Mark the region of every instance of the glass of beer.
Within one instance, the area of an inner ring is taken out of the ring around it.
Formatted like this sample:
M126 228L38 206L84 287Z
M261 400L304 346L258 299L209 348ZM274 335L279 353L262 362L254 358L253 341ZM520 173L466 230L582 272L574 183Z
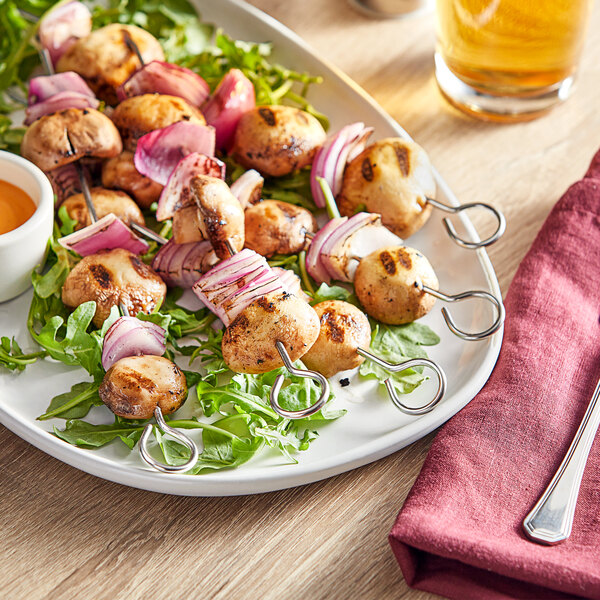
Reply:
M583 44L593 0L437 0L438 43L435 58L436 78L441 91L451 104L463 111L487 120L506 121L522 121L537 117L568 97L570 93L576 68Z

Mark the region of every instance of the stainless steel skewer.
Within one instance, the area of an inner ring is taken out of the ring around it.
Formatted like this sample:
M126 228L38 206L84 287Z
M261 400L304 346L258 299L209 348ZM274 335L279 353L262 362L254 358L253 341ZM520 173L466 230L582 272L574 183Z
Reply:
M486 247L494 243L504 234L506 227L506 220L503 214L491 205L479 202L463 204L458 206L450 206L442 203L432 198L427 197L427 202L435 208L451 214L455 214L474 208L481 208L491 212L497 221L496 231L487 238L478 242L468 241L459 237L452 223L448 218L444 218L443 222L449 236L455 243L464 248L471 249L476 249Z
M170 435L176 439L190 450L190 459L181 465L169 465L156 460L150 455L147 445L154 426L149 422L144 429L138 444L139 452L142 459L151 467L159 471L167 473L185 472L191 468L196 464L199 454L198 448L194 441L186 435L168 425L165 420L160 407L157 405L154 411L154 415L158 429L165 433ZM129 311L127 307L124 303L120 302L119 307L123 316L129 316Z
M600 382L599 380L594 393L580 425L566 455L548 487L523 522L523 528L528 537L534 542L546 545L554 545L564 541L570 536L581 482L588 456L600 422Z

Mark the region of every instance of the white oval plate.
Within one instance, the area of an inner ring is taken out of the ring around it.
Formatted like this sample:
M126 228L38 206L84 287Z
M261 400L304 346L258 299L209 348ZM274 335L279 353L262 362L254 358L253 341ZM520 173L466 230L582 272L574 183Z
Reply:
M448 389L444 399L433 411L420 417L411 417L398 412L375 382L361 382L354 376L349 387L341 389L334 378L335 406L348 409L347 415L320 428L320 435L308 451L297 454L298 464L286 464L282 457L268 451L237 469L196 476L157 473L144 465L136 451L129 453L121 443L115 442L98 450L78 449L49 434L54 424L62 428L64 420L36 421L54 395L69 390L72 384L83 379L84 372L50 361L43 361L29 367L23 374L0 374L0 422L22 438L56 458L91 474L126 485L163 493L199 496L235 495L266 492L313 482L366 464L388 455L424 436L447 420L467 404L486 382L495 364L502 342L502 330L484 342L464 342L451 334L442 320L439 300L433 311L423 320L441 336L441 344L429 349L429 355L443 366L448 376ZM310 101L331 118L331 130L335 131L347 123L360 120L375 128L376 137L409 136L367 94L346 76L322 60L295 34L262 12L237 0L195 0L203 20L215 23L235 38L274 42L276 60L289 67L324 76L324 83L311 89ZM434 213L425 228L409 240L408 244L419 248L430 260L437 272L441 289L450 293L473 289L487 289L499 297L501 292L492 266L486 252L461 249L449 240L441 223L442 214ZM16 299L0 305L0 334L14 336L27 348L29 338L25 324L31 291ZM493 312L479 301L471 301L450 308L463 328L474 330L486 329ZM428 381L406 399L416 405L426 402L434 390L434 381ZM438 196L443 202L458 203L442 179L438 177ZM109 422L113 418L104 407L93 408L88 418L97 422ZM195 394L191 394L184 410L193 410ZM462 222L473 238L476 234L467 219ZM200 433L194 436L200 443Z

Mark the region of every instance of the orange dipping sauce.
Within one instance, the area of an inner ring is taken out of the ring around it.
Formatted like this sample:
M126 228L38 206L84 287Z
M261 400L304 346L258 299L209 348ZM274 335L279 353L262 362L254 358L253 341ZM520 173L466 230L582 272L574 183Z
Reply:
M0 234L6 233L15 229L25 223L33 214L37 207L29 195L16 186L3 180L0 180Z

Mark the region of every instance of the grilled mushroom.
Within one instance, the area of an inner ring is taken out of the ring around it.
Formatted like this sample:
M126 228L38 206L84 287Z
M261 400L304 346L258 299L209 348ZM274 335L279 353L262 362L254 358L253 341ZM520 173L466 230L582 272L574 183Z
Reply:
M71 108L53 114L44 116L33 123L26 131L21 146L21 154L44 171L50 171L56 168L76 161L84 157L92 157L107 158L115 156L122 151L121 139L116 128L110 119L100 112L93 109L81 109Z
M376 251L361 260L357 268L354 281L355 291L366 312L374 318L384 323L396 325L411 322L422 317L430 311L436 299L422 290L420 286L425 285L433 289L438 289L438 280L430 263L421 253L414 249L406 247L388 247Z
M73 44L60 58L57 65L58 72L74 71L83 77L98 97L111 105L118 103L117 88L142 66L138 57L128 40L132 40L146 63L155 60L164 60L164 54L158 41L151 34L136 26L114 23L98 29Z
M244 245L244 212L237 198L233 195L225 182L221 179L205 175L198 175L193 177L190 183L190 190L198 208L199 226L204 238L210 241L217 255L222 259L230 256L229 245L235 251L241 250Z
M257 299L238 315L225 331L222 342L223 359L232 371L247 373L264 373L284 365L275 345L275 341L281 341L293 361L302 357L314 343L319 334L319 319L313 308L303 300L287 293L272 293Z
M270 257L276 254L294 254L304 249L307 244L307 233L314 233L316 229L316 222L312 214L306 209L284 202L272 200L267 200L250 207L245 211L245 246L266 257Z
M207 124L201 112L180 97L158 94L144 94L126 99L117 106L113 112L112 119L121 134L125 149L135 151L138 138L156 129L160 129L180 121L187 121L202 125Z
M141 208L149 208L152 203L158 200L162 190L162 186L137 171L133 159L134 153L130 151L124 151L118 155L105 161L102 167L102 183L104 187L120 189L130 194Z
M99 328L108 316L112 307L122 304L134 315L140 312L150 313L163 302L166 294L166 285L158 275L136 255L127 250L119 248L100 252L83 258L72 270L67 277L62 290L62 301L68 307L75 308L84 302L92 300L96 302L96 311L93 322Z
M327 377L331 377L341 371L356 368L364 362L365 358L356 352L358 348L369 349L371 338L371 329L368 319L364 313L354 305L346 302L333 300L316 304L314 308L320 320L320 331L317 340L309 350L301 359L309 369L315 370Z
M188 389L185 376L176 364L166 358L152 355L126 357L118 361L107 371L99 388L99 395L101 399L110 409L114 414L127 419L152 419L156 406L160 407L163 414L170 414L179 408L187 398Z
M90 193L96 212L98 220L111 213L118 217L125 223L136 223L140 225L145 225L144 216L135 202L126 193L116 190L110 190L100 187L95 187L90 189ZM63 203L71 219L75 219L79 222L75 227L76 230L92 224L87 208L83 193L78 193L67 198Z
M379 141L368 147L349 163L345 171L341 193L336 201L342 215L351 216L358 211L363 211L380 214L384 225L401 238L407 238L423 226L429 217L432 209L426 198L435 196L436 187L432 169L428 156L422 148L413 142L399 138L388 138Z
M245 167L255 169L266 175L275 176L282 176L311 164L318 147L326 140L326 133L317 119L308 113L299 109L287 106L258 106L243 114L236 128L233 150L234 157Z

